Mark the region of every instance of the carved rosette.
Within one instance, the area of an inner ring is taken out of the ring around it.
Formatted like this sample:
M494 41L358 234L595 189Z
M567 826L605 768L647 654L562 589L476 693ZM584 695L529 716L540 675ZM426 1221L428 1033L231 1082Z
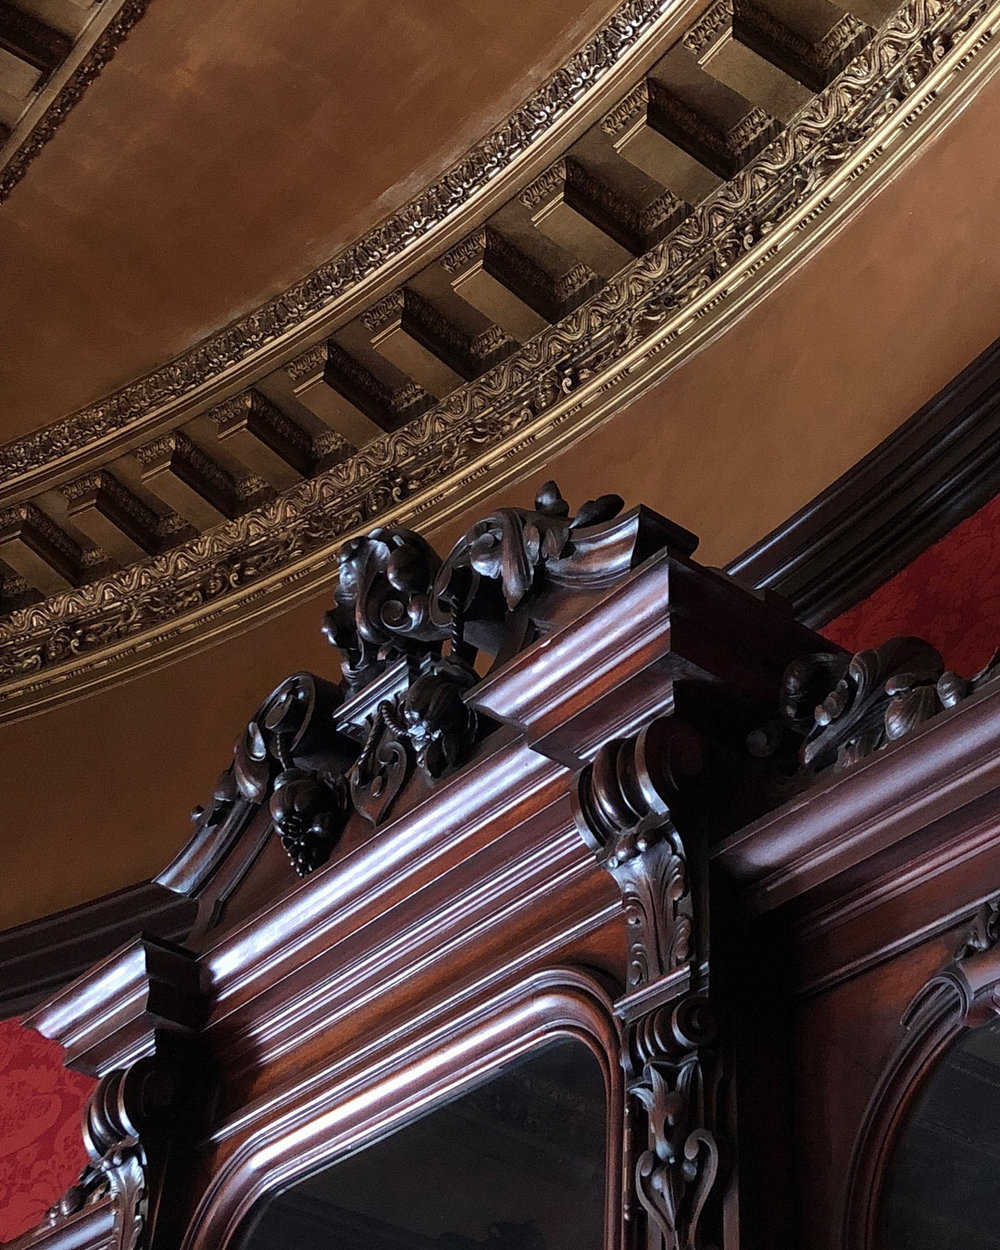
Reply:
M582 836L621 889L628 934L628 991L616 1008L627 1023L623 1061L638 1122L633 1196L645 1214L644 1243L648 1250L699 1250L715 1243L710 1230L718 1228L722 1153L716 1131L719 1070L715 1023L707 993L707 909L691 879L704 871L692 863L678 824L685 826L700 856L703 848L685 815L692 785L704 770L703 744L695 731L679 720L667 716L653 721L635 738L608 742L575 781L573 810Z

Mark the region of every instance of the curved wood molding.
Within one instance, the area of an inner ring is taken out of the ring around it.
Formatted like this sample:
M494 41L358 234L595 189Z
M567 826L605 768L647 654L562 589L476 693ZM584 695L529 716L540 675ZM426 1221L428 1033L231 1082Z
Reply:
M211 641L222 631L246 629L257 618L312 594L329 578L333 555L345 540L377 524L441 523L509 480L534 469L663 377L765 294L920 148L997 69L1000 4L943 5L937 0L910 0L841 74L754 158L665 237L610 280L598 294L416 419L281 494L278 498L169 551L12 613L0 625L0 691L6 716L17 716ZM246 383L245 350L264 342L253 358L278 363L266 317L241 330L238 367L218 343L205 349L217 374L206 391L183 362L167 372L177 399L168 398L160 413L219 400L225 385ZM161 400L150 393L109 400L101 420L104 432L119 428L117 412L147 412ZM631 15L629 28L637 40L654 22ZM10 468L29 467L34 454L25 443ZM385 245L372 262L381 281L389 264ZM411 238L400 225L378 238ZM47 464L57 445L37 454Z
M602 1067L607 1093L606 1246L621 1246L622 1129L623 1087L620 1062L621 1036L608 995L597 981L577 969L553 970L536 974L498 992L469 997L431 1009L404 1041L396 1036L374 1040L348 1067L332 1065L267 1099L257 1111L239 1115L242 1143L213 1178L179 1250L226 1246L259 1199L416 1117L509 1062L556 1037L574 1037L593 1052Z
M902 1125L933 1067L967 1031L994 1020L1000 1012L1000 949L996 945L997 902L982 907L961 945L955 962L932 979L913 1000L902 1021L907 1035L880 1078L865 1113L851 1162L844 1229L844 1245L861 1250L880 1250L877 1235L878 1206L887 1168Z

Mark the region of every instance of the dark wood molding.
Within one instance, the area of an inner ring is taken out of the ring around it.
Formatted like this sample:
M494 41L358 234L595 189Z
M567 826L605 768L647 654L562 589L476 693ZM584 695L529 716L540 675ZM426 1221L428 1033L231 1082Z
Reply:
M0 1019L24 1014L87 969L142 932L173 941L183 941L191 928L198 910L196 901L156 882L142 882L69 909L0 932Z
M815 628L822 626L870 594L933 543L1000 492L1000 343L999 339L873 451L798 512L725 567L726 571L751 585L776 590L790 599L798 619Z
M844 1216L844 1245L856 1250L874 1250L885 1243L877 1232L880 1197L893 1148L924 1081L949 1048L969 1030L994 1022L1000 1014L1000 951L997 947L997 901L982 907L961 941L955 958L921 989L902 1016L903 1040L881 1074L867 1106L851 1162Z
M556 1035L582 1040L602 1062L609 1102L605 1250L729 1250L738 1245L838 1247L851 1152L866 1131L864 1107L876 1097L871 1142L888 1141L896 1113L877 1089L909 1088L950 1037L996 1006L998 902L966 933L959 928L1000 883L996 798L1000 785L1000 680L961 682L912 639L848 658L796 621L779 595L755 593L693 560L694 536L642 508L623 513L610 495L571 509L549 482L530 508L502 508L475 523L442 560L416 533L387 527L347 546L327 632L341 652L341 682L299 672L275 688L248 723L184 851L159 881L195 909L185 947L145 936L126 944L54 995L24 1022L65 1046L69 1064L100 1077L85 1119L89 1169L24 1247L44 1244L110 1193L117 1230L130 1229L152 1250L196 1250L230 1244L259 1200L377 1139ZM791 777L782 751L752 753L747 739L779 709L800 745ZM905 1015L932 1044L898 1060L905 1005L935 976L934 1003ZM469 677L451 689L450 664Z
M727 566L727 572L755 586L774 589L790 598L798 618L815 628L864 598L933 542L992 498L1000 487L1000 339L860 463L781 526ZM159 878L0 933L0 1017L25 1011L140 931L181 942L191 930L198 905L184 894L204 892L208 879L222 870L227 880L219 885L220 897L239 883L260 848L245 848L242 860L219 869L228 849L215 838L192 843ZM490 702L488 683L476 692L482 707Z
M765 912L780 908L867 863L868 885L873 884L874 864L880 856L884 871L893 872L914 853L913 839L947 817L953 823L953 834L964 833L960 821L967 810L971 824L978 816L977 801L1000 789L1000 764L995 747L1000 737L1000 682L992 681L953 709L940 713L906 738L862 760L844 772L831 772L782 806L720 842L712 851L714 863L741 883L754 910ZM952 851L939 839L939 870L947 867Z

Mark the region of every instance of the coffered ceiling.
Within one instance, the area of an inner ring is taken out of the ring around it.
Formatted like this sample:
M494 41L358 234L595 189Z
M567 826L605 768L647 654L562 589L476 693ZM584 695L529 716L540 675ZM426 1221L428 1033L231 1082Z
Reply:
M197 0L150 0L145 13L30 167L0 212L0 327L0 438L10 438L66 415L171 359L193 343L290 285L430 182L554 71L614 7L608 0L553 0L531 5L512 0L449 0L417 5L381 0ZM18 0L22 10L46 4L46 0Z

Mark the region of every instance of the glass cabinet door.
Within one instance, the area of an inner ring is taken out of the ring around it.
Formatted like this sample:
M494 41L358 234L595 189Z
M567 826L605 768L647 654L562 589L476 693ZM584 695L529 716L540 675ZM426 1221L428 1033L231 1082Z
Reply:
M1000 1243L1000 1021L972 1031L951 1048L927 1080L897 1141L882 1193L880 1244L886 1250L996 1250Z
M606 1102L603 1074L596 1058L583 1043L561 1038L494 1072L489 1079L380 1140L264 1200L240 1246L240 1250L502 1250L602 1250L604 1238Z

